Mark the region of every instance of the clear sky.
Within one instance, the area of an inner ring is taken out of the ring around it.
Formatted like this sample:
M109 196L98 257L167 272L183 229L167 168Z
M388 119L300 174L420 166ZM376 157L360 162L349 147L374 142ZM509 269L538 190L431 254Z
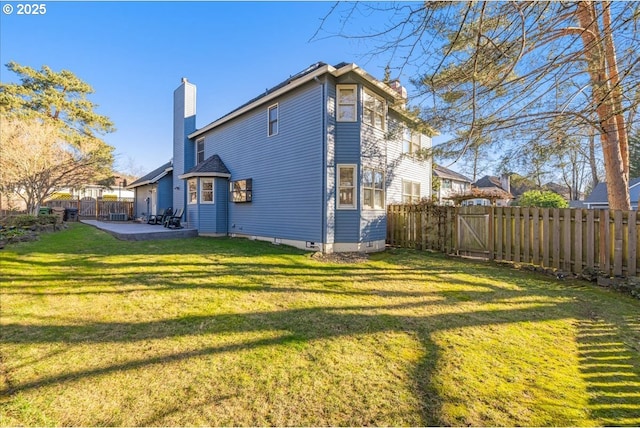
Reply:
M10 60L39 69L44 64L56 71L68 69L94 87L95 93L89 98L99 105L97 112L111 118L118 130L104 137L105 141L115 147L118 170L137 169L137 173L146 173L168 161L172 155L172 93L184 76L197 86L197 126L202 127L317 61L335 64L343 61L356 63L378 78L383 77L386 58L368 59L369 47L366 42L335 37L311 39L332 6L332 2L174 2L167 1L127 2L38 2L46 5L46 14L38 15L17 15L18 2L2 2L2 6L13 5L13 13L0 12L0 81L13 82L18 79L3 66ZM359 17L352 25L368 26L367 17ZM329 26L338 27L339 21L336 16Z

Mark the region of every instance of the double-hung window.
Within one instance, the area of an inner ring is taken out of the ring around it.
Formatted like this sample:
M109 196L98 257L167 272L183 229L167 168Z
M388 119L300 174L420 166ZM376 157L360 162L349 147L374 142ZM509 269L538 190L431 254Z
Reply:
M200 203L205 204L210 204L214 203L214 178L200 178Z
M337 121L344 122L355 122L357 119L357 85L353 84L347 85L337 85Z
M204 137L200 139L196 140L196 165L204 161L204 141L205 143Z
M406 180L403 180L403 203L416 203L420 201L420 183Z
M278 134L278 123L279 119L278 114L278 103L268 107L268 136L273 136Z
M337 166L337 177L338 181L337 185L338 189L338 194L337 209L356 209L357 207L356 203L357 199L356 178L356 165L350 164L351 165L341 164Z
M188 202L189 204L193 204L197 203L197 179L193 178L194 179L189 179L187 183L188 191Z
M363 91L363 122L376 128L381 130L385 130L386 114L386 105L383 98L366 89Z
M363 193L363 208L368 209L385 209L385 203L384 174L382 170L371 168L363 168L363 177L362 181Z
M408 128L405 128L403 134L403 145L402 152L408 154L413 154L417 153L421 150L420 133L415 132Z

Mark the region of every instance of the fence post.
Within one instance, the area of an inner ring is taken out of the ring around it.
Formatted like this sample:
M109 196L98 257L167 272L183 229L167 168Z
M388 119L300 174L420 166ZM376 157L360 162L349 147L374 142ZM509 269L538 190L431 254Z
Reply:
M638 268L637 264L638 236L638 231L637 222L638 220L637 211L630 211L628 218L628 234L629 236L628 240L629 244L628 249L628 257L629 257L627 269L627 276L637 276L639 272L637 272Z

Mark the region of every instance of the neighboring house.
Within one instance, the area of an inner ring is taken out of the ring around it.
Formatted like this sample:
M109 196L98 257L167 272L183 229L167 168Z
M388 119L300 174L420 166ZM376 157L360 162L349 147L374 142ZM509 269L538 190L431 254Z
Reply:
M173 202L173 169L172 162L170 161L151 172L131 183L127 188L133 191L135 195L134 198L135 202L134 211L136 217L146 217L157 214L160 209L165 209L172 206Z
M469 191L471 187L471 180L463 175L444 167L437 165L433 166L433 176L438 178L440 181L440 185L435 196L438 203L442 205L453 205L453 201L449 197L453 195L460 195Z
M504 174L500 177L492 176L485 176L473 183L471 187L478 189L483 192L494 195L497 194L503 194L504 196L495 201L495 206L509 206L513 198L511 191L510 180L509 175ZM477 198L475 199L471 199L465 202L465 205L480 205L487 206L492 205L491 200L486 198Z
M607 187L606 183L598 183L584 202L584 206L591 209L609 209ZM637 210L640 191L640 178L635 178L629 180L629 190L632 210Z
M327 252L350 251L374 251L384 249L386 234L386 205L393 202L416 202L431 195L431 162L422 157L423 150L431 147L431 136L412 132L410 126L418 122L405 110L406 92L397 82L390 86L375 79L355 64L342 63L335 66L317 63L200 129L196 129L196 86L184 79L174 93L174 132L171 206L175 209L185 208L184 222L202 235L226 235L247 237ZM142 191L136 194L138 199L145 197Z

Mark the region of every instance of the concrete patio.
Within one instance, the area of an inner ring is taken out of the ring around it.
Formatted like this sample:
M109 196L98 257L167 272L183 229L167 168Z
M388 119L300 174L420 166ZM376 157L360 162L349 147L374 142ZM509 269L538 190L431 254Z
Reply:
M195 229L184 228L180 229L172 229L166 228L161 225L155 225L143 223L123 222L111 222L95 220L81 220L82 223L90 225L109 233L118 239L128 241L135 241L158 240L164 239L187 238L198 236L198 231Z

